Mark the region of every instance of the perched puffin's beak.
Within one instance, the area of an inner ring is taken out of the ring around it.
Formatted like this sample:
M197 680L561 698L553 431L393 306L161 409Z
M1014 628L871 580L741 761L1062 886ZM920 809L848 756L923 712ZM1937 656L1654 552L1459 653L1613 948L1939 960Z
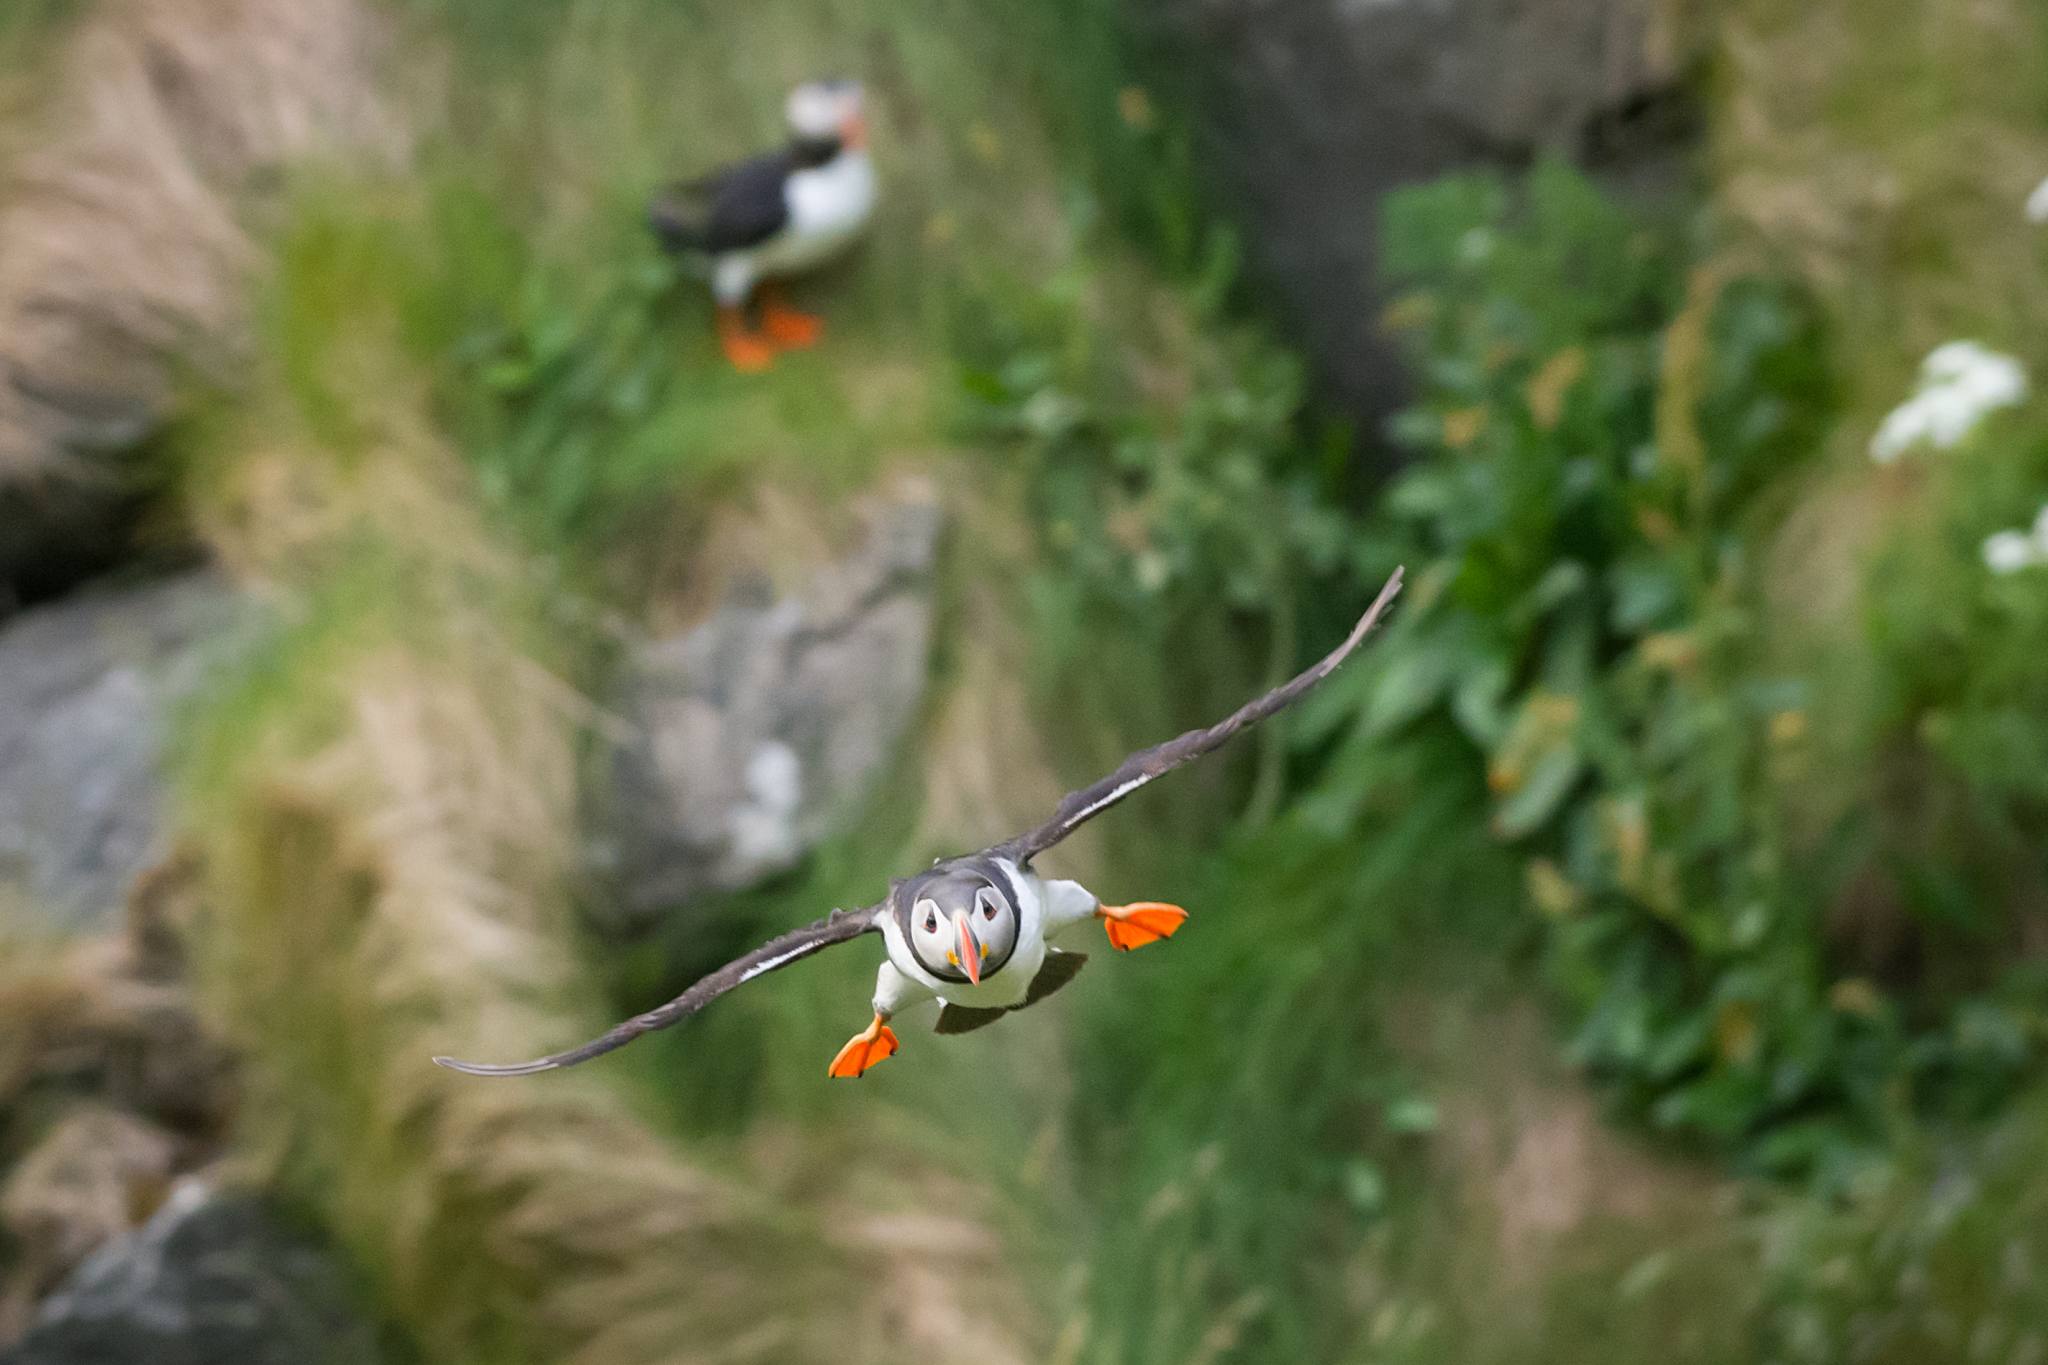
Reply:
M867 145L867 126L864 114L856 112L847 116L840 125L840 133L842 145L850 149L859 150Z
M958 955L960 964L967 974L971 983L978 984L981 976L981 957L978 945L971 932L968 913L964 910L955 912L954 919L958 941Z

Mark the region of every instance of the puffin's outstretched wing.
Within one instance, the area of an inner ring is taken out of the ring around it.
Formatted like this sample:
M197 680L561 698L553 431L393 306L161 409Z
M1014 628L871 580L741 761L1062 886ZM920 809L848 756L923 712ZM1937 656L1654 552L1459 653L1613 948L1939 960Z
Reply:
M783 935L699 980L675 999L648 1012L629 1018L603 1035L579 1047L525 1063L498 1065L472 1063L438 1056L433 1059L438 1065L469 1074L484 1076L521 1076L576 1065L621 1047L644 1034L666 1028L702 1010L711 1001L754 978L779 969L822 950L879 929L878 920L883 903L853 911L836 910L825 919Z
M1237 733L1287 707L1327 677L1348 658L1377 623L1401 587L1402 570L1397 568L1344 642L1322 660L1288 682L1250 702L1216 725L1196 730L1130 756L1113 773L1086 788L1067 794L1049 821L999 848L1022 864L1069 836L1081 825L1156 778L1219 747Z

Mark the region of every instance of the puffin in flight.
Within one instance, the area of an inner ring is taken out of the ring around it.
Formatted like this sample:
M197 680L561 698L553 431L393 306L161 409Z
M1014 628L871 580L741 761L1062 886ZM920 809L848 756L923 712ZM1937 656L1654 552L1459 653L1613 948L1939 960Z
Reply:
M1181 908L1152 901L1109 906L1074 881L1044 878L1031 862L1089 820L1163 774L1217 749L1232 736L1291 704L1336 670L1371 631L1401 588L1398 568L1343 643L1318 663L1217 723L1131 755L1112 774L1063 798L1050 819L1033 830L979 852L938 861L925 872L893 881L886 899L858 910L836 910L823 920L783 935L697 981L676 998L576 1048L529 1062L493 1066L436 1056L436 1064L476 1076L519 1076L573 1066L624 1046L644 1034L677 1024L740 985L833 946L874 932L883 936L887 955L878 972L870 1024L841 1048L827 1070L832 1078L854 1078L899 1049L890 1019L907 1007L935 998L941 1002L937 1033L966 1033L1045 998L1074 979L1086 955L1053 944L1100 920L1114 949L1125 951L1170 937L1188 917Z
M791 141L779 151L760 155L660 191L649 208L650 225L668 252L701 256L708 262L721 348L734 368L751 373L768 368L778 350L809 347L822 335L822 320L790 308L780 293L780 279L817 267L843 251L861 234L872 214L876 196L875 172L867 149L862 87L848 80L806 82L790 93L785 110ZM759 286L761 315L758 331L748 320L748 307Z

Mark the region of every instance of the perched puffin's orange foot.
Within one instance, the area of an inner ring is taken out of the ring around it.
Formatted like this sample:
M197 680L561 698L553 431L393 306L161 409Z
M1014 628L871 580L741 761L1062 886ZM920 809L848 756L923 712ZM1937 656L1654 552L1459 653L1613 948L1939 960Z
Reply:
M1097 916L1104 920L1108 937L1113 947L1120 951L1126 951L1171 937L1187 919L1187 912L1179 907L1163 903L1141 902L1123 906L1099 906Z
M895 1054L898 1049L897 1037L881 1015L877 1015L868 1027L842 1047L828 1068L828 1076L835 1078L858 1078L871 1066Z
M725 356L737 371L752 373L767 369L772 363L776 351L770 342L749 328L741 311L735 308L720 308L718 315L718 336Z
M761 327L770 340L781 347L792 349L803 349L815 345L822 336L824 325L822 318L791 309L772 299L764 304Z

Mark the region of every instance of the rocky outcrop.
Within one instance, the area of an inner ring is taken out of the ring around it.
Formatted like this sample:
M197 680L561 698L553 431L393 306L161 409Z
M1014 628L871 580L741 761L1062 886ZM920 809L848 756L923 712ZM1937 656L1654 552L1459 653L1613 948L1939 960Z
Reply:
M1558 150L1626 174L1668 163L1687 130L1680 84L1694 58L1680 0L1142 0L1139 10L1165 51L1199 72L1201 155L1238 212L1254 281L1270 293L1292 336L1308 350L1331 396L1369 421L1385 416L1404 392L1394 354L1379 334L1374 244L1379 202L1391 189L1468 163L1521 163L1540 150Z
M764 585L741 590L709 619L681 634L644 641L631 651L612 706L627 726L608 751L592 824L593 866L608 887L595 914L607 930L629 934L646 928L660 912L705 892L743 888L791 867L867 793L896 750L923 695L932 627L931 578L941 522L937 504L920 500L891 503L876 515L864 548L819 573L802 594L776 598Z
M0 928L26 920L38 929L74 932L114 925L136 875L162 856L160 760L168 716L202 679L207 661L246 614L244 601L211 575L198 574L164 583L76 598L35 609L0 626Z
M218 1193L190 1178L180 1183L144 1228L96 1252L42 1308L31 1330L14 1348L0 1353L0 1365L110 1365L114 1362L184 1365L371 1365L380 1358L376 1334L356 1310L343 1268L326 1249L288 1226L267 1205L249 1196Z
M163 415L171 393L172 363L204 372L238 348L248 274L261 255L245 223L255 201L282 184L281 169L310 154L387 154L399 140L376 83L380 20L364 0L108 0L63 40L36 126L0 173L0 613L10 598L42 599L120 556L145 486L128 457Z

